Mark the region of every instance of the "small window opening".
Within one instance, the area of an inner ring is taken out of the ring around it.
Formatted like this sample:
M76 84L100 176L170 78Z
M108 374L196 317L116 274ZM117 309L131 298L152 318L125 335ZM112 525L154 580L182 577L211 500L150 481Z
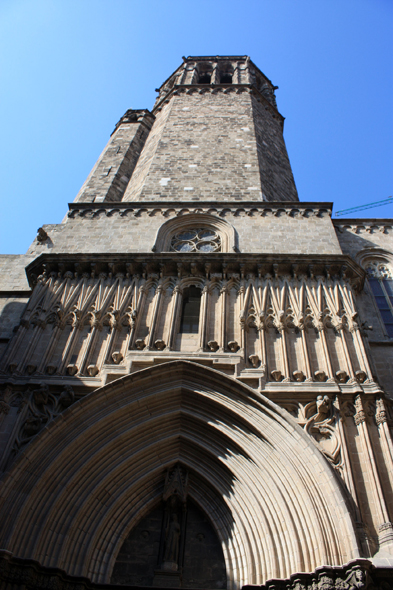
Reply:
M200 306L201 294L201 289L194 286L192 286L184 290L183 299L183 303L181 319L180 333L189 333L193 334L198 333L199 325Z
M211 82L211 74L209 73L201 73L199 76L198 83L201 84L210 84Z
M220 83L223 84L232 84L232 74L228 73L222 73L220 77Z

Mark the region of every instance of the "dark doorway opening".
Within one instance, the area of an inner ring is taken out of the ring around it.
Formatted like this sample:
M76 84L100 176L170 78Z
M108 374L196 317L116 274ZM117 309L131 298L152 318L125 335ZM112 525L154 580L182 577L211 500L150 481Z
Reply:
M165 524L165 507L163 502L141 520L131 532L121 548L116 560L111 579L111 584L128 585L151 586L157 585L157 578L168 576L177 587L191 589L225 589L227 585L225 562L220 542L211 523L208 518L195 502L187 498L184 532L185 539L181 544L184 548L183 554L179 558L178 570L173 572L166 572L159 557L165 554L161 546L163 537L162 529Z

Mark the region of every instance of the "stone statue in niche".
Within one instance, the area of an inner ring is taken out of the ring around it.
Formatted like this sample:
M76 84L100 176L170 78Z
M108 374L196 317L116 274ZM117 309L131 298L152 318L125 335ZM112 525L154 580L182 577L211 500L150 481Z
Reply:
M181 529L178 519L177 513L172 514L166 530L165 543L164 556L163 569L178 570L179 552Z
M188 473L179 465L175 465L173 469L167 471L163 494L164 508L164 516L161 534L161 539L159 557L159 569L155 570L154 585L159 586L180 586L181 582L181 576L184 553L185 532L187 508L188 484ZM170 576L170 583L168 576Z

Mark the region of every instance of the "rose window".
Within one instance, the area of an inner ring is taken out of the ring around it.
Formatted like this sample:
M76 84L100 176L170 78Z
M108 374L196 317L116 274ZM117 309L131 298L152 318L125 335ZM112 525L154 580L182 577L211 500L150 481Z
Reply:
M174 235L171 242L171 251L182 252L216 252L221 251L221 239L218 233L210 229L197 228L199 229L182 230Z

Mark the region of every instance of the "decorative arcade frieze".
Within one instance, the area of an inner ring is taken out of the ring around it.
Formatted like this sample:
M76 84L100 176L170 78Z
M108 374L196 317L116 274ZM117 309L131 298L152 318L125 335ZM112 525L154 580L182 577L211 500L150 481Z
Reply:
M241 261L223 256L221 260L190 256L177 263L171 256L161 256L161 260L150 261L76 263L72 265L61 262L54 271L53 262L45 264L17 331L2 361L0 369L3 375L34 377L40 375L100 378L104 368L115 364L129 372L126 361L132 355L149 353L185 353L180 332L180 321L184 291L191 286L197 287L201 292L198 335L190 352L232 356L239 369L254 370L260 379L259 388L263 388L265 382L286 383L292 382L303 383L373 384L374 380L367 356L355 304L355 294L363 277L342 260L326 264L308 264L252 259Z

